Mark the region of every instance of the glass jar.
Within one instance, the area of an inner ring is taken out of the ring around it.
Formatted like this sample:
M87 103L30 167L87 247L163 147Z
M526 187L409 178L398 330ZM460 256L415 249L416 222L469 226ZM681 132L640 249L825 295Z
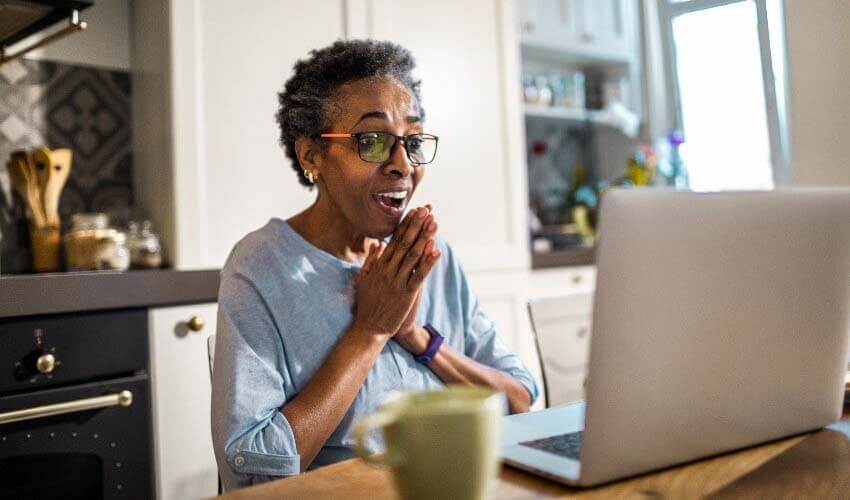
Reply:
M162 255L161 248L158 236L152 231L152 224L150 220L145 220L140 223L136 221L131 221L128 226L129 235L127 245L130 252L131 265L133 268L148 269L155 269L161 267L162 263Z
M71 215L72 227L64 236L64 243L66 263L68 271L91 270L114 270L123 271L128 269L130 264L130 254L126 245L126 234L114 228L109 227L109 218L107 214L101 213L81 214Z

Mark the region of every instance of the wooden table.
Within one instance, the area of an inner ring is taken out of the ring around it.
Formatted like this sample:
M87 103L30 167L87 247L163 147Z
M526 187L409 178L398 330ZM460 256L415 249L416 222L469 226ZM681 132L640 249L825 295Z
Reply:
M569 488L510 467L503 467L491 493L491 498L508 500L554 498L580 498L585 499L608 498L772 498L850 498L850 414L845 410L844 419L828 429L701 461L588 490ZM382 500L398 498L389 471L370 466L357 458L300 475L241 490L224 496L228 499L334 498Z

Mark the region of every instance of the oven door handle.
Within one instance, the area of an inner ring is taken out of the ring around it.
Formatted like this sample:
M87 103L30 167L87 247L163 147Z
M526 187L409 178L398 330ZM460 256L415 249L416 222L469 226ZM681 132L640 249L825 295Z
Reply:
M48 417L58 415L111 407L115 406L126 407L132 406L133 398L133 393L127 390L124 390L119 393L41 406L20 410L13 411L4 413L0 413L0 425L16 422Z

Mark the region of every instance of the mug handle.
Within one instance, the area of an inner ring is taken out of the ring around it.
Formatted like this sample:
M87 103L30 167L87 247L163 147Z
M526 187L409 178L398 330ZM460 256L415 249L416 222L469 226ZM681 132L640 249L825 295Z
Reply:
M355 453L366 462L372 465L379 465L390 466L397 463L396 457L390 455L388 449L381 453L370 454L365 445L365 438L369 433L383 428L391 424L396 421L396 415L385 411L379 411L360 420L353 429L354 447Z

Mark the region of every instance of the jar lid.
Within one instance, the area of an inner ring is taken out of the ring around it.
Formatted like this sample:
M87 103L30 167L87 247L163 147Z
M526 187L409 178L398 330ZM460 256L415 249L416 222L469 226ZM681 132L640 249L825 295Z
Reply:
M99 229L107 229L109 225L109 216L105 213L78 213L71 216L72 225L72 229L76 230Z

